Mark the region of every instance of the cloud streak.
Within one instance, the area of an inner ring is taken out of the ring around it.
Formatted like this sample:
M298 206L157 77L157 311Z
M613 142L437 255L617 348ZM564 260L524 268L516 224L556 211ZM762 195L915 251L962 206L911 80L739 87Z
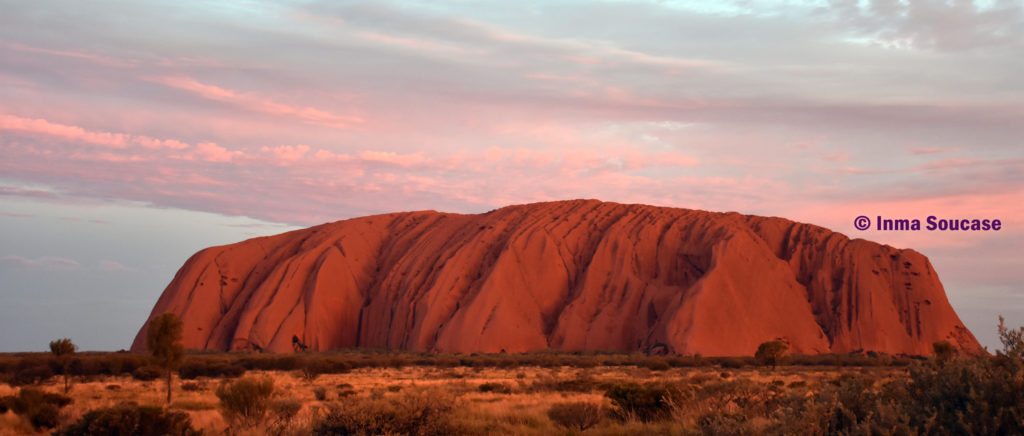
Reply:
M7 265L22 268L52 270L63 270L79 268L81 264L75 260L62 257L48 256L33 258L11 255L0 257L0 265Z
M193 94L202 98L228 104L243 110L261 113L273 116L294 118L306 123L321 125L334 128L347 128L364 122L360 117L339 115L321 109L297 106L281 103L255 95L243 93L200 82L188 77L172 76L170 77L158 77L151 80L157 83Z
M189 147L189 145L176 140L162 140L143 135L136 135L88 130L82 127L51 122L44 119L29 118L0 114L0 131L5 131L48 136L68 141L72 143L83 143L118 149L137 146L149 149L166 149L181 150Z

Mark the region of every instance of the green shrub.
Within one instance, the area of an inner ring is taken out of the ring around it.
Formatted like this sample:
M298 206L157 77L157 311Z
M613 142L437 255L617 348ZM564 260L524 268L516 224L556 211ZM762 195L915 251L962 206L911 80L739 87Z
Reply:
M307 381L312 382L321 375L326 374L337 374L346 373L351 370L351 366L343 360L333 359L326 357L320 358L307 358L299 363L299 375Z
M834 395L834 409L830 416L829 429L886 433L905 428L917 433L932 434L1024 434L1024 355L1024 329L1012 330L1006 328L1000 317L999 332L1003 348L993 357L985 355L953 359L954 349L943 344L936 345L936 352L943 354L935 361L920 362L910 367L908 378L887 384L878 394L870 393L869 382L849 377L839 379Z
M347 383L341 383L336 386L338 390L338 398L342 398L354 395L356 394L356 392L351 384Z
M717 411L702 415L698 421L699 427L703 435L712 436L722 435L723 436L728 436L752 434L759 434L748 426L748 418L745 414Z
M785 354L789 350L789 345L785 342L781 340L773 340L760 344L755 353L755 359L761 365L774 367L780 363Z
M605 396L610 399L617 408L620 417L625 419L632 418L645 422L649 422L667 418L670 414L675 392L668 386L660 384L648 384L642 385L635 383L623 383L611 387L605 392Z
M595 358L581 357L574 358L570 363L570 366L580 369L593 368L598 366L602 363ZM511 362L511 364L505 366L518 366L518 362Z
M571 379L561 379L547 378L535 380L530 387L530 390L535 392L540 391L550 391L568 393L588 393L602 387L597 381L585 376L581 376Z
M112 375L131 374L138 368L149 365L150 361L144 356L140 355L124 353L108 353L97 355L77 355L71 358L69 366L69 370L72 375L81 376Z
M249 428L260 424L264 421L274 389L273 379L266 377L258 378L250 377L245 377L232 382L226 381L221 384L215 392L221 404L221 412L225 419L234 426Z
M478 390L481 392L486 393L490 392L502 394L509 394L513 391L510 386L506 384L497 382L487 382L479 385Z
M745 367L745 363L742 359L736 358L724 358L719 361L720 368L733 369L737 369Z
M1013 352L1022 343L1000 322L1000 336L1004 347L994 356L979 356L921 361L909 367L909 377L888 383L880 390L872 389L872 381L862 376L846 375L835 381L830 389L819 396L819 403L826 405L820 415L825 418L824 430L829 433L866 433L883 434L906 433L931 434L1024 434L1024 397L1019 393L1024 392L1024 355ZM1023 330L1017 338L1024 338Z
M178 371L180 378L190 380L200 377L221 378L236 378L242 376L246 372L245 368L239 365L223 361L209 361L187 360L181 366Z
M324 373L324 368L322 362L317 360L312 360L304 363L298 374L307 382L311 383L317 379L320 375Z
M147 356L134 354L117 353L112 355L104 355L99 359L100 367L102 374L112 375L129 374L141 367L152 364L150 360Z
M1018 366L1024 362L1024 327L1020 327L1013 329L1006 327L1004 318L1000 315L998 319L997 331L1003 348L997 352L997 356L1007 359L1012 362L1015 362Z
M318 386L313 389L314 397L317 401L325 401L327 397L326 389L322 386Z
M238 358L236 363L248 370L277 371L291 371L299 368L299 359L294 355L271 355L249 355Z
M326 417L314 426L314 435L372 435L395 434L424 436L456 434L460 433L453 423L452 416L455 401L446 395L423 392L409 392L399 396L382 398L363 398L350 400L333 407Z
M55 375L49 366L41 366L27 366L19 369L8 379L8 383L13 386L22 386L38 384L50 379Z
M653 371L663 371L668 370L672 367L669 362L663 359L648 359L641 363L641 366Z
M1024 434L1024 400L1021 394L1024 390L1024 373L1011 365L1003 365L995 359L985 358L953 360L941 365L923 365L911 368L909 381L903 386L897 386L906 390L905 394L899 396L899 401L913 427L929 432L961 434Z
M70 359L69 366L69 373L73 375L82 376L91 376L100 374L101 370L101 366L96 359L83 356L75 356Z
M302 407L302 402L292 399L282 399L273 401L270 405L269 410L269 415L270 429L272 434L283 434L291 426Z
M581 432L593 427L599 423L603 415L600 405L588 402L573 402L571 403L561 403L553 405L547 412L548 417L558 426L571 430Z
M55 359L33 358L25 358L17 363L12 373L7 380L10 385L15 386L23 386L37 384L50 379L54 376L53 366L57 366Z
M111 407L89 411L76 422L58 434L65 436L84 436L101 435L124 436L159 436L168 435L179 436L200 434L192 426L189 416L185 412L167 411L159 407L147 406L142 406L132 403L126 403Z
M945 362L954 358L957 352L956 348L948 341L943 340L933 343L933 350L935 359L941 362Z
M677 356L669 358L666 360L670 365L672 367L698 367L707 364L703 360L698 354L694 356Z
M136 369L132 372L132 377L137 380L144 381L150 381L155 380L165 375L162 369L156 366L144 366Z
M888 433L881 430L882 422L879 412L882 406L882 396L873 389L873 381L862 375L854 374L843 374L839 378L828 383L821 394L817 398L822 405L818 419L823 420L823 428L830 434L835 434Z
M55 428L58 424L59 410L71 403L71 399L65 396L25 387L21 389L17 395L5 397L1 402L15 414L26 418L33 427L37 429Z

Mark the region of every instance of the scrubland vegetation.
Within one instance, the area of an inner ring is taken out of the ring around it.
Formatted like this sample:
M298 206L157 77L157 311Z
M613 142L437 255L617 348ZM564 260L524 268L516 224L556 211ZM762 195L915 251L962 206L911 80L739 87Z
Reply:
M989 356L962 356L944 344L936 344L936 357L928 359L878 355L786 356L778 344L767 345L758 358L715 358L602 354L449 355L358 351L278 355L210 353L186 354L173 375L173 402L166 404L166 365L155 366L151 357L127 353L12 354L0 356L0 434L51 433L70 435L103 434L230 434L317 435L382 434L725 434L1022 434L1024 428L1024 330L999 327L1004 347Z

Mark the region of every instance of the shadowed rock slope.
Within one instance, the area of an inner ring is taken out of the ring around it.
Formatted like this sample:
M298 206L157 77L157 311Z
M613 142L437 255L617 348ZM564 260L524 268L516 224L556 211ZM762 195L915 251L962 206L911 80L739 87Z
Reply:
M511 206L475 216L425 211L363 217L202 250L187 260L159 299L151 316L172 311L183 319L187 349L291 351L293 335L315 350L361 347L450 352L520 352L550 349L636 351L661 343L677 354L750 355L764 341L783 337L797 353L872 351L929 355L933 342L944 339L970 352L981 348L950 306L935 270L924 255L845 236L816 226L781 219L681 209L578 200ZM145 348L145 326L132 344L133 351Z

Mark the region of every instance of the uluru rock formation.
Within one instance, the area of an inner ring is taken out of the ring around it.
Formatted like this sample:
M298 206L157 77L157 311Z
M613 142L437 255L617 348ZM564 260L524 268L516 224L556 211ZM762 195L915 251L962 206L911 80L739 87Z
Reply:
M951 307L936 273L926 257L912 250L898 249L785 219L650 206L579 200L510 206L476 216L428 211L368 216L202 250L187 260L159 299L151 316L173 311L185 321L184 345L189 349L291 351L295 337L313 350L360 347L448 352L522 352L540 350L642 351L659 343L678 354L751 355L762 342L783 337L797 353L870 351L930 355L934 341L946 340L967 352L981 348ZM131 348L138 351L145 347L145 325Z

